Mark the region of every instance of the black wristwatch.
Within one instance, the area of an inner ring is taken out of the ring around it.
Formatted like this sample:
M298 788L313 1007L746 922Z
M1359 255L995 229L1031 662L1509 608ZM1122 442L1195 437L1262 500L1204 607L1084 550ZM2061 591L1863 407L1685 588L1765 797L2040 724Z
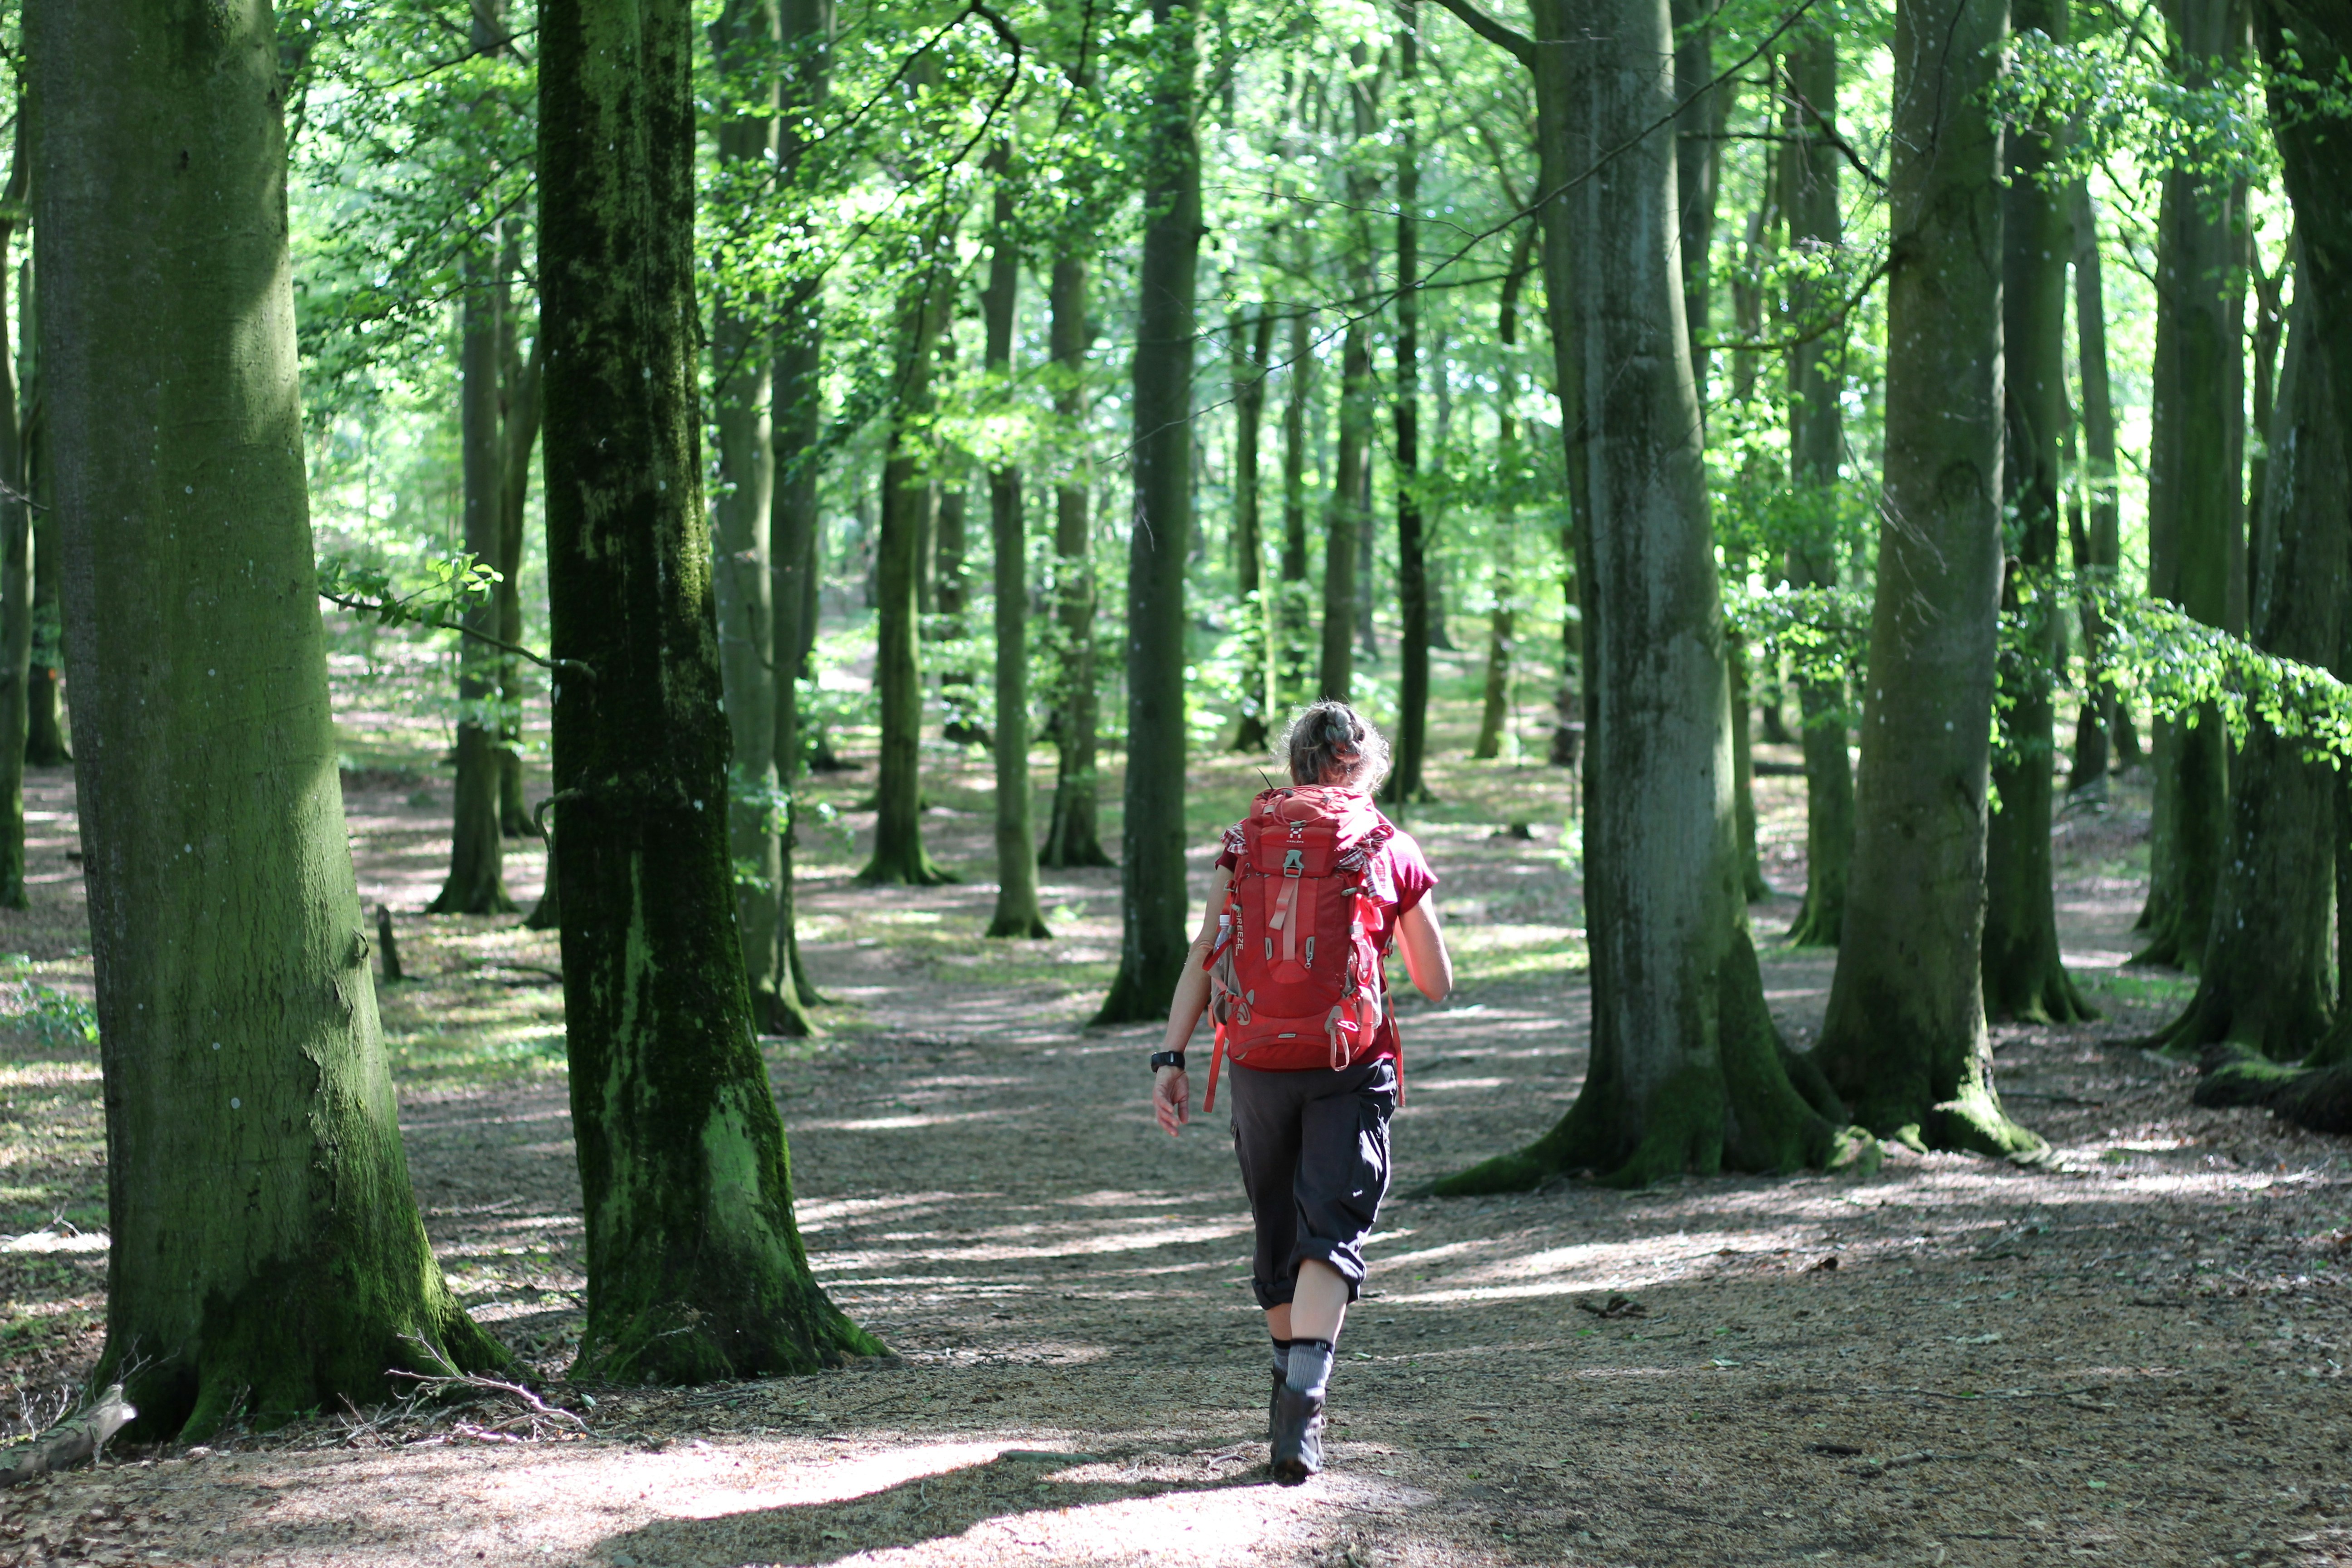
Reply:
M1162 1068L1172 1068L1181 1072L1186 1070L1186 1056L1182 1049L1154 1052L1150 1058L1150 1067L1155 1072Z

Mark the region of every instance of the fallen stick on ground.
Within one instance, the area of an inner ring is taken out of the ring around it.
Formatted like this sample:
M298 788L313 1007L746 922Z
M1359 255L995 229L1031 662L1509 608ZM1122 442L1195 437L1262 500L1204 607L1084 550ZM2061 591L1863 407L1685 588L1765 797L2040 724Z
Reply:
M0 1461L0 1488L11 1487L95 1458L115 1433L137 1416L137 1410L124 1400L121 1384L111 1384L93 1405L6 1454Z

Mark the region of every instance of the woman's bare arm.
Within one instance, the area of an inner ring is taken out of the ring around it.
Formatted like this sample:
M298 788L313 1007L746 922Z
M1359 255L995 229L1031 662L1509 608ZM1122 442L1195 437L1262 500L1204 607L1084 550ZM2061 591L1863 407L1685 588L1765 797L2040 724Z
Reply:
M1199 932L1188 952L1184 968L1176 985L1161 1049L1171 1051L1184 1049L1208 1005L1211 985L1206 965L1217 934L1218 918L1224 905L1233 872L1222 871L1213 885ZM1184 1071L1164 1067L1154 1075L1153 1104L1159 1123L1172 1135L1189 1120L1189 1080Z
M1410 977L1416 988L1431 1002L1443 1002L1454 987L1452 963L1432 902L1425 898L1407 910L1399 922L1397 936Z

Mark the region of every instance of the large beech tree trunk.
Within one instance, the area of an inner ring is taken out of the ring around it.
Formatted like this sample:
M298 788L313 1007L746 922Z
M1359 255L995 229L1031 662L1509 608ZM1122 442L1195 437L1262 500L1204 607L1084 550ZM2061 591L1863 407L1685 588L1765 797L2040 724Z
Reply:
M497 637L499 619L495 593L469 597L461 616L468 634L460 637L458 651L460 716L457 730L453 834L449 874L426 912L454 914L503 913L516 907L502 887L503 832L499 816L499 655L486 637ZM459 364L464 544L467 552L493 567L500 558L505 479L499 412L499 361L492 258L479 244L463 253Z
M2003 224L2003 504L2017 531L2016 570L2004 580L2004 610L2021 617L2024 647L2003 658L2000 683L2011 700L2006 717L2008 744L1990 773L2000 804L1987 826L1985 923L1980 950L1986 1012L1993 1018L2068 1023L2096 1016L2078 993L2062 962L2055 920L2050 838L2053 795L2055 670L2063 648L2065 608L2054 587L2060 552L2061 438L2069 426L2063 354L2069 226L2060 187L2044 182L2053 149L2036 127L2008 140ZM2067 0L2012 0L2014 28L2035 29L2062 43L2067 38Z
M1171 0L1153 0L1149 155L1143 174L1144 233L1139 280L1139 314L1132 377L1134 513L1129 534L1127 650L1128 723L1121 863L1123 938L1120 967L1096 1021L1106 1025L1164 1018L1189 948L1189 900L1185 871L1184 569L1192 535L1192 392L1196 271L1202 213L1193 116L1194 11Z
M2334 768L2304 759L2302 742L2282 740L2257 715L2235 765L2227 837L2197 992L2185 1013L2157 1037L2156 1044L2188 1052L2223 1043L2247 1046L2278 1061L2303 1058L2326 1031L2331 1010L2328 920L2336 852ZM2345 439L2310 293L2299 287L2272 429L2251 633L2257 646L2281 657L2326 668L2336 663L2344 635L2348 548L2352 548L2352 469L2347 469Z
M772 362L756 315L759 302L723 296L714 302L710 347L719 493L714 509L714 576L725 709L732 745L728 784L730 850L734 868L736 925L755 1018L763 1033L800 1033L783 993L795 990L776 926L783 865L776 798L782 788L775 762L776 685L791 677L775 656L772 544L774 473ZM719 123L715 141L724 180L761 179L777 156L781 23L774 0L730 0L711 27L710 41L725 105L734 112Z
M1844 928L1822 1039L1812 1054L1830 1081L1873 1131L1990 1152L2038 1152L2042 1141L2009 1120L1997 1099L1980 988L1990 729L2000 578L2001 365L2000 141L1979 104L2007 23L2005 0L1903 0L1896 16L1890 200L1895 262L1889 273L1885 441L1877 570L1857 792L1857 827Z
M1027 555L1020 469L1008 464L989 474L993 561L995 707L996 856L1000 889L987 934L992 937L1043 938L1050 935L1039 909L1037 863L1032 819L1029 746ZM1010 384L1021 257L1015 231L1014 174L1008 153L1000 152L996 173L990 272L985 294L986 363L993 387Z
M1575 522L1584 608L1590 788L1584 833L1593 1017L1591 1068L1575 1106L1542 1140L1440 1183L1441 1193L1528 1187L1559 1171L1588 1168L1631 1184L1687 1170L1783 1170L1831 1160L1841 1110L1815 1083L1812 1102L1793 1082L1765 999L1746 920L1737 847L1724 626L1682 291L1675 188L1670 30L1665 0L1536 1L1537 41L1515 41L1535 74L1542 185L1545 263L1570 465L1586 470Z
M2148 528L2151 595L2178 605L2198 620L2238 634L2243 627L2242 458L2243 372L2242 194L2183 167L2164 174L2158 224L2156 344L2152 380ZM2197 967L2210 923L2226 823L2229 750L2217 713L2208 708L2188 720L2158 723L2150 893L2141 921L2149 939L2134 962ZM2176 47L2175 68L2191 89L2211 86L2215 68L2238 55L2245 16L2233 0L2167 0L2165 13Z
M1807 880L1803 904L1788 934L1798 944L1835 945L1842 936L1854 830L1854 799L1846 718L1848 692L1842 680L1804 680L1799 686L1806 792ZM1835 334L1823 334L1789 351L1790 478L1801 495L1804 528L1789 546L1784 569L1792 586L1833 589L1840 582L1836 492L1843 453L1842 346ZM1835 32L1825 26L1808 29L1788 52L1785 69L1792 101L1782 118L1788 134L1797 138L1783 153L1783 180L1792 248L1801 253L1837 250L1843 243L1838 183L1843 158L1834 142L1839 78ZM1801 336L1819 326L1818 317L1839 303L1818 287L1799 287L1790 311Z
M548 339L545 436L552 641L559 666L553 718L565 1000L574 1128L586 1219L589 1301L575 1376L680 1383L798 1371L880 1348L834 1308L811 1276L793 1212L787 1147L757 1043L735 927L726 808L730 735L723 712L712 566L700 496L693 226L695 139L692 14L687 0L544 0L540 32L542 329Z
M1098 821L1097 697L1095 619L1097 597L1092 562L1088 494L1082 465L1076 481L1057 485L1055 491L1055 604L1061 652L1055 674L1055 731L1057 752L1056 784L1040 865L1055 869L1111 865L1100 843ZM1083 257L1066 251L1055 260L1050 285L1050 353L1056 368L1055 411L1059 419L1077 440L1086 408L1084 373L1093 329L1087 324L1087 271Z
M404 1164L341 804L307 504L276 42L268 6L253 0L208 7L199 26L177 0L37 1L25 11L26 52L43 117L34 174L42 344L58 528L105 1092L109 1215L108 1342L92 1386L120 1381L141 1413L132 1437L200 1439L241 1415L278 1422L308 1409L388 1397L387 1369L486 1368L506 1358L452 1300L423 1229Z

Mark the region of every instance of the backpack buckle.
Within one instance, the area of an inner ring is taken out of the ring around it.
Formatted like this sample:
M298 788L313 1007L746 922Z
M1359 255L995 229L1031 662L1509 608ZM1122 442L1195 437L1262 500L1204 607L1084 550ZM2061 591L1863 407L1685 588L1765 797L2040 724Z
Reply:
M1286 877L1300 877L1304 874L1303 847L1291 847L1286 849L1282 869Z

